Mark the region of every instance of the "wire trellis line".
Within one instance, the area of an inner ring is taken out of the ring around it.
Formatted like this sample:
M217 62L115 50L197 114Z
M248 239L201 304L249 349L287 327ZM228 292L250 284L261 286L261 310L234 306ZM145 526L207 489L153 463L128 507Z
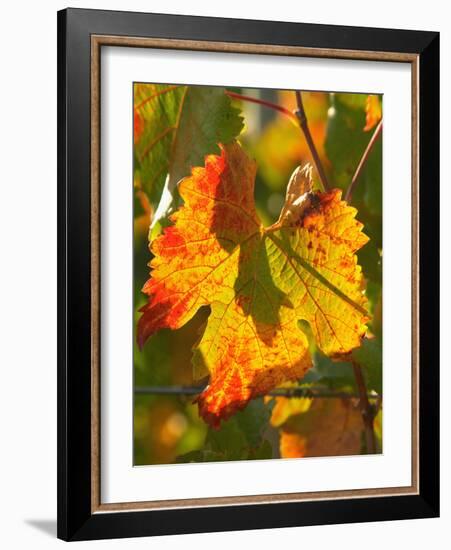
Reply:
M327 388L319 388L312 387L308 388L280 388L272 390L266 395L276 397L301 398L331 398L354 399L359 399L360 395L356 392L347 392L331 390ZM172 386L136 386L133 392L137 395L175 395L188 396L200 394L207 386L190 386L174 385ZM368 393L368 399L379 399L382 397L375 393Z

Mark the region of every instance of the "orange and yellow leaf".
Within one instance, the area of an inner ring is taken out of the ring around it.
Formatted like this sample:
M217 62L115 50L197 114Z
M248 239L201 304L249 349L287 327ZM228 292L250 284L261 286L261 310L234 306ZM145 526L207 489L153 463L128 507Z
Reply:
M368 319L362 274L355 253L369 240L362 232L362 224L355 219L356 210L341 200L341 191L306 193L304 208L296 200L296 215L291 211L271 227L264 228L257 217L254 200L255 163L249 159L237 142L221 147L221 155L207 155L204 167L193 168L191 176L180 181L179 192L185 204L171 216L172 225L152 243L151 277L142 289L149 297L138 324L138 342L141 347L151 335L163 328L177 329L189 321L202 306L210 306L211 311L202 336L193 353L194 370L197 379L209 374L210 383L198 398L200 415L213 427L245 406L253 398L266 393L282 383L302 378L312 364L306 335L299 325L300 320L308 321L319 348L330 357L346 354L359 345Z
M282 458L290 458L355 455L360 453L362 436L364 428L361 413L358 406L353 400L337 398L322 399L318 398L313 400L308 411L290 418L280 431L280 454Z

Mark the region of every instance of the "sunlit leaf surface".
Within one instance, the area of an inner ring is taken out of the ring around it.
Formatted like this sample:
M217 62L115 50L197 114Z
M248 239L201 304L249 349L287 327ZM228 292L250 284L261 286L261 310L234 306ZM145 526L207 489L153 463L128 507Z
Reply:
M362 224L355 219L357 211L341 200L341 191L305 193L301 209L298 202L294 215L286 215L271 227L263 227L256 213L254 202L255 163L249 159L238 143L221 146L221 155L207 155L204 167L197 167L178 186L184 205L171 216L172 225L152 243L151 276L143 288L148 298L138 325L138 341L141 347L149 337L162 328L177 329L189 321L201 306L209 306L211 310L202 336L192 352L196 377L209 376L209 385L198 398L200 414L213 427L247 405L250 399L264 394L284 382L301 378L312 365L307 336L298 323L302 320L308 323L318 348L330 357L342 356L359 346L369 320L364 293L364 281L355 253L369 240L362 231Z

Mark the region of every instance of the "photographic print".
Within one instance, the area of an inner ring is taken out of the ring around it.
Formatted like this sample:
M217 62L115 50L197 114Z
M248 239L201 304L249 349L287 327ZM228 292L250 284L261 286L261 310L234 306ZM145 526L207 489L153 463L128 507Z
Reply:
M382 452L382 95L342 93L341 92L227 88L134 82L133 129L134 165L134 461L136 465L375 454Z
M58 12L58 537L68 541L437 517L439 513L439 217L439 34L434 32L75 9Z

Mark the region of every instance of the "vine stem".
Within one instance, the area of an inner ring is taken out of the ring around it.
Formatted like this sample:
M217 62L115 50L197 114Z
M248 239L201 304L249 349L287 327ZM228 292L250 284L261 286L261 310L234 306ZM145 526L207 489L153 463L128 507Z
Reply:
M351 202L354 189L358 181L362 171L373 148L378 138L381 135L383 124L382 118L376 128L363 154L355 172L350 184L347 189L344 199L349 203Z
M296 398L329 398L352 399L360 398L360 393L336 391L321 387L311 387L307 388L299 387L292 387L290 388L277 388L268 392L266 395L275 397ZM201 393L205 390L206 386L188 386L177 385L173 386L136 386L134 389L135 394L148 395L179 395L183 396L196 395ZM369 394L366 398L375 400L379 399L379 395Z
M304 134L305 138L313 159L314 163L322 184L324 191L328 191L330 188L328 180L310 131L307 118L304 107L301 92L296 90L295 92L296 98L297 108L295 115L297 118L301 129Z
M225 94L234 99L258 104L272 109L280 112L292 120L297 121L296 115L291 111L280 105L276 104L272 102L253 97L240 94L226 90Z
M367 450L368 454L374 454L376 451L376 445L374 429L374 416L372 412L372 408L369 402L366 386L361 366L357 363L353 361L352 363L356 382L359 394L359 403L363 421L365 430L365 437Z

